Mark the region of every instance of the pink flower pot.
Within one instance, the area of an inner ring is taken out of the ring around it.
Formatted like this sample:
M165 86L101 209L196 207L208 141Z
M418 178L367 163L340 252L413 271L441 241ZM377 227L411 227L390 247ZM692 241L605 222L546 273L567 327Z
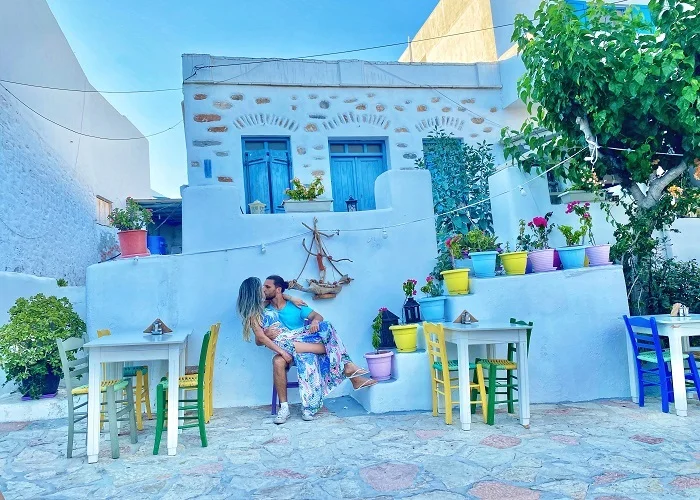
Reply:
M610 244L606 244L602 245L591 246L586 248L586 255L589 261L589 267L607 265L611 263L609 259L610 249Z
M137 257L144 256L149 256L150 252L147 248L147 231L142 229L143 230L137 230L119 231L117 234L120 246L121 258Z
M534 273L552 271L557 269L554 266L554 249L545 249L543 250L537 250L529 253L528 258L532 264L532 269Z
M367 353L364 355L366 359L371 378L378 381L383 381L391 379L391 374L393 355L393 351L380 350L382 351Z

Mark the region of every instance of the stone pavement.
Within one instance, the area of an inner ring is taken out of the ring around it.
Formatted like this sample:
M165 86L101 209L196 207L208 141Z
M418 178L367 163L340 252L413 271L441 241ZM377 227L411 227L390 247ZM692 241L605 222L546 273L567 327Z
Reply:
M196 429L188 429L181 435L178 456L168 458L164 444L158 457L152 456L153 422L148 422L136 445L130 444L127 434L121 437L121 459L114 460L109 457L108 443L102 442L100 461L95 465L87 465L83 440L73 459L65 459L66 420L0 424L0 489L7 500L47 498L83 499L114 498L212 499L227 498L321 499L326 498L499 499L540 499L573 498L619 499L700 498L700 403L690 400L688 418L662 414L658 400L652 399L643 410L629 401L609 400L586 403L533 406L530 430L519 425L515 417L500 412L493 428L476 421L468 433L455 426L445 426L443 420L421 412L371 416L347 410L353 400L343 398L321 413L314 422L302 422L296 408L291 419L284 426L273 425L268 408L218 409L208 429L209 447L201 448Z

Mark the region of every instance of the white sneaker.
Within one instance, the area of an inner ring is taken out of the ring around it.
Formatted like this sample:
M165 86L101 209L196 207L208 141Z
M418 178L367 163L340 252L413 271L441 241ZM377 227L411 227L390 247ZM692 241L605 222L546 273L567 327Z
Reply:
M283 424L286 422L290 415L290 411L289 411L288 407L281 407L278 411L273 421L276 424Z
M302 420L307 421L312 421L313 419L313 415L310 411L306 410L305 409L302 413Z

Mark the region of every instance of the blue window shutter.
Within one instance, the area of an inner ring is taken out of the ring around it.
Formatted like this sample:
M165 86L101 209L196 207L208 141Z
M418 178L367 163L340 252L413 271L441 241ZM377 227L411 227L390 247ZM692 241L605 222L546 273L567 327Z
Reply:
M205 178L211 178L212 176L212 171L211 160L209 159L205 159L204 162L204 168Z
M279 207L281 207L283 202L287 197L285 193L286 189L290 188L291 175L290 174L290 161L288 151L271 151L269 161L270 177L271 201L273 209L271 213L277 212Z
M355 185L355 157L336 157L331 159L331 170L330 170L332 186L333 203L334 211L339 212L345 212L347 208L345 201L351 196L355 199L359 200L360 195ZM359 205L358 201L358 209L362 209Z
M647 6L649 5L638 5L640 6L636 6L649 24L653 26L654 25L649 7Z
M587 21L586 13L587 7L587 2L578 0L567 0L567 3L573 7L575 15L584 23L588 22Z
M374 210L376 206L374 191L374 185L376 180L379 175L384 172L384 163L382 158L366 158L358 157L356 160L356 167L355 171L356 175L355 180L358 191L358 195L354 197L358 200L358 210Z

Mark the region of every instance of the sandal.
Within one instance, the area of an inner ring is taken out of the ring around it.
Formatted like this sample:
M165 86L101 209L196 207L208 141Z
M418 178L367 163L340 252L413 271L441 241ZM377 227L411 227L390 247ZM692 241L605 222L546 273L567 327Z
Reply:
M376 380L369 378L358 387L353 389L356 391L374 386L378 383Z
M346 378L350 379L369 374L369 371L362 368L358 368L358 369L354 371L351 375L346 376Z

